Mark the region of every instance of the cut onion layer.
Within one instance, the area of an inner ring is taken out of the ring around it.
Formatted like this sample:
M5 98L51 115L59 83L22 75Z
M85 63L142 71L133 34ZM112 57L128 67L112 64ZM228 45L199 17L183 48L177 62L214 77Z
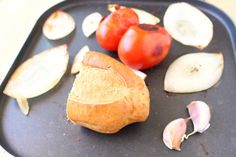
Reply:
M160 22L160 19L152 14L146 11L140 9L134 8L130 8L138 15L139 19L139 23L142 24L152 24L154 25ZM118 6L121 8L126 7L124 6L119 6L120 5L114 4L108 4L108 6L107 7L110 12L114 12L115 11L117 6Z
M138 76L142 79L143 79L144 81L147 76L146 74L141 71L131 68L132 71Z
M21 110L26 116L29 112L29 108L27 98L32 98L40 95L46 92L55 86L60 80L66 71L69 58L69 53L67 49L67 45L63 45L53 48L49 49L38 54L27 60L18 67L12 75L9 80L5 88L4 93L9 96L16 99Z
M75 23L73 18L72 17L72 16L65 12L60 10L58 10L51 14L47 20L45 22L43 26L43 33L48 39L53 40L57 40L65 37L71 33L75 28Z
M223 54L221 53L210 53L201 52L197 53L192 53L184 55L175 60L169 67L166 73L164 83L164 90L169 92L178 93L189 93L201 91L205 90L211 87L219 81L222 75L224 66Z
M96 12L93 13L85 17L85 19L83 21L82 26L82 30L85 36L88 37L94 33L97 29L102 18L102 15L100 13Z
M200 101L194 101L190 103L187 107L189 114L194 126L194 131L186 136L186 138L187 138L192 135L196 133L197 132L202 133L210 127L210 123L211 115L209 106L204 102Z
M188 119L179 118L179 119L174 120L169 123L165 128L163 132L163 141L166 146L170 149L178 150L178 151L182 150L180 148L181 144L184 140L186 136L186 132Z
M71 72L71 74L75 74L79 72L79 68L83 59L83 58L88 51L89 53L89 48L86 44L85 47L84 45L76 55L73 62Z
M202 12L200 10L193 6L187 3L183 2L178 2L180 3L175 3L170 5L167 10L164 16L164 25L166 29L174 39L185 45L193 46L201 49L205 47L209 44L212 39L213 35L213 25L209 18Z

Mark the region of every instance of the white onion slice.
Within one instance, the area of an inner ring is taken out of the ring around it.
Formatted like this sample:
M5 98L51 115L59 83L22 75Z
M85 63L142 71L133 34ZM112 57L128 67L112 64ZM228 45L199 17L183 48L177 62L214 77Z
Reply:
M38 54L27 60L18 67L14 72L10 78L5 88L4 93L9 96L16 99L22 112L27 116L29 109L27 98L32 98L40 95L46 92L55 86L60 80L66 71L69 58L69 54L68 50L67 45L64 45L46 50Z
M201 91L205 90L211 87L219 81L223 72L224 65L223 54L221 53L210 53L201 52L197 53L192 53L184 55L175 60L169 67L166 73L164 83L164 90L169 92L178 93L189 93Z
M168 123L163 132L163 141L166 146L170 149L174 149L179 151L181 150L180 148L181 144L184 140L186 136L186 133L185 135L187 128L187 123L189 119L186 119L180 118L175 120L174 120L169 123Z
M146 11L136 8L129 8L131 9L138 15L139 19L139 23L142 24L152 24L154 25L160 22L160 19L152 14ZM114 12L116 9L114 8L118 5L116 4L108 4L108 6L107 7L110 12ZM124 6L120 6L120 8L126 7Z
M186 138L187 138L192 135L196 133L197 132L202 133L210 127L210 123L211 115L209 106L204 102L200 101L194 101L187 105L187 107L189 114L194 126L194 131L186 136Z
M63 11L59 10L51 14L47 20L45 22L43 26L43 33L48 39L53 40L57 40L65 37L71 33L75 28L75 23L73 17L67 13Z
M180 3L175 3L170 5L167 10L165 14L163 19L164 23L164 25L169 34L176 40L185 45L193 46L201 49L207 46L210 42L213 36L213 25L209 18L202 12L200 10L193 6L187 3L183 2L178 2Z
M94 33L97 29L102 18L102 15L100 13L96 12L93 13L85 17L85 19L83 21L82 26L82 30L85 36L88 37Z
M85 47L84 45L76 55L73 62L71 72L71 74L75 74L79 72L79 68L84 56L85 56L86 53L90 51L88 46L86 44Z

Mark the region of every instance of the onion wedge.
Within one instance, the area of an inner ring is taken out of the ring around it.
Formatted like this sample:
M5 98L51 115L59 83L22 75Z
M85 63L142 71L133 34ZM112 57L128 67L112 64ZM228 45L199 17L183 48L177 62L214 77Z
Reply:
M102 15L100 13L96 12L93 13L85 17L85 19L83 21L82 26L82 30L85 36L88 37L94 33L97 29L102 18Z
M200 10L193 6L187 3L183 2L178 2L180 3L175 3L170 5L167 10L165 14L163 19L165 28L174 39L185 45L193 46L202 49L206 47L210 42L212 40L213 34L213 25L209 18L202 12Z
M65 12L64 11L58 10L51 14L47 20L45 22L43 26L43 33L48 39L53 40L57 40L63 38L71 33L75 28L75 23L73 18L72 17L72 16Z
M40 95L46 92L54 87L60 80L66 71L69 58L69 54L68 50L67 45L62 45L57 47L46 50L38 54L27 60L18 67L14 72L10 78L4 90L4 93L9 96L16 99L21 110L26 116L29 111L29 107L27 99L35 97Z
M86 44L85 47L84 45L76 55L73 62L71 72L71 74L75 74L79 72L79 68L83 59L83 58L88 51L89 53L89 48Z
M146 11L140 9L134 8L130 8L138 15L139 19L139 23L142 24L152 24L154 25L160 22L160 19L152 14ZM115 11L117 6L118 6L121 8L126 7L124 6L119 6L120 5L114 4L108 4L107 7L110 12L114 12Z
M201 52L197 53L192 53L184 55L175 60L169 67L166 73L164 83L164 90L169 92L176 93L189 93L201 91L205 90L211 87L218 82L222 75L224 66L223 54L221 53L210 53Z

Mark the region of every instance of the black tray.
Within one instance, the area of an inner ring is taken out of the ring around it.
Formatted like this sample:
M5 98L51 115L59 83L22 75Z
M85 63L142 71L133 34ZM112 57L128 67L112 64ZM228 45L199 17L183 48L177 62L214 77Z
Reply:
M104 0L96 1L89 0L85 1L74 0L63 2L53 7L44 13L39 19L22 49L3 84L1 86L1 93L10 75L16 67L26 59L44 50L63 43L68 43L70 50L70 59L68 71L56 87L43 95L29 100L31 108L29 116L25 117L21 112L15 100L1 94L0 99L0 118L1 122L0 135L0 142L3 147L15 156L28 157L92 157L96 156L105 157L119 157L123 156L136 157L146 156L151 157L202 157L206 156L217 157L231 157L235 156L236 148L236 106L235 102L236 92L236 78L235 53L236 33L234 25L226 15L215 7L200 1L187 1L204 11L209 17L214 24L214 36L209 46L201 51L217 52L220 51L224 52L225 66L223 76L219 86L210 89L206 91L192 94L168 94L163 91L163 82L165 73L171 62L179 56L186 53L200 51L196 48L182 45L174 40L171 50L166 60L160 65L144 72L148 74L146 81L151 95L151 108L150 115L147 121L143 123L137 123L126 127L116 134L112 135L105 135L97 133L79 126L75 126L66 120L66 100L73 83L74 77L69 73L74 56L83 45L87 44L92 50L96 50L116 57L116 54L105 51L98 46L94 35L89 38L84 37L81 28L81 24L85 16L95 11L97 11L105 15L109 13L106 8L106 4L114 2ZM162 141L162 132L167 123L177 118L188 116L186 109L186 105L193 100L203 100L209 104L212 113L211 126L207 131L202 134L196 134L182 144L182 151L178 152L169 150ZM42 34L41 28L47 17L57 9L63 9L73 16L77 25L75 32L67 38L59 41L48 41ZM152 1L121 1L115 2L123 5L141 8L153 13L162 19L166 9L169 4L177 1Z

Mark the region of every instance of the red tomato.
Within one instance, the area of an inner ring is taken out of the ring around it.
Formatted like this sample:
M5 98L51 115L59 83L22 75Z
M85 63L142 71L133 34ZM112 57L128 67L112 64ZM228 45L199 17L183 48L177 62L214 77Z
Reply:
M119 58L120 58L122 62L128 65L133 68L138 69L146 69L154 66L160 63L164 60L168 53L170 48L171 42L172 41L171 37L163 27L157 25L141 24L137 26L131 26L126 32L121 39L119 44L118 51Z
M112 51L117 51L118 45L120 40L123 35L127 30L130 26L134 25L138 25L139 21L138 15L132 10L128 8L120 8L122 9L117 8L119 9L109 15L104 19L101 22L96 32L96 36L97 40L101 47L107 50Z

